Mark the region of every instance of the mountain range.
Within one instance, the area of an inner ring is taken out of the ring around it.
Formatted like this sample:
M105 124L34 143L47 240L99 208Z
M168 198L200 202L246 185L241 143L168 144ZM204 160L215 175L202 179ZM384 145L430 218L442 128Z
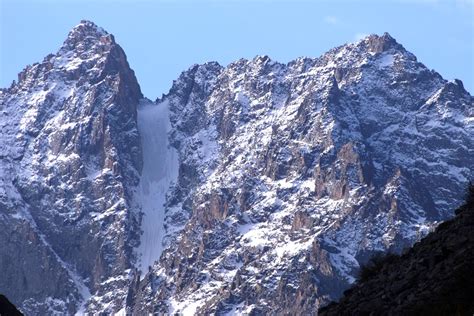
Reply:
M70 33L57 53L46 56L43 61L26 67L10 87L0 90L0 129L0 290L27 315L105 313L121 315L149 313L215 314L219 315L316 314L319 307L342 296L355 280L361 267L377 252L400 253L455 214L451 213L461 202L463 189L474 173L474 99L459 80L449 81L421 63L389 34L368 36L357 42L336 47L318 58L299 58L283 65L265 56L238 60L224 67L215 62L192 66L176 79L168 93L154 101L144 97L124 52L112 35L89 21L81 21Z

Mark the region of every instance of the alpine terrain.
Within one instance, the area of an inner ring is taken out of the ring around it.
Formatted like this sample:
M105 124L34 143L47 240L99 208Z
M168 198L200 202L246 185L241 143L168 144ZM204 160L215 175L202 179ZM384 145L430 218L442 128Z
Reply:
M357 42L338 47L317 58L299 58L284 65L265 56L238 60L225 67L215 62L192 66L175 80L168 94L154 101L144 98L124 53L112 35L87 20L74 27L57 53L46 56L42 62L26 67L10 87L0 90L0 290L27 315L109 313L141 315L146 313L219 314L316 314L319 307L338 298L354 282L360 267L377 251L401 252L431 231L439 222L450 218L463 199L463 189L474 174L474 99L459 80L448 81L422 64L389 34L369 36Z

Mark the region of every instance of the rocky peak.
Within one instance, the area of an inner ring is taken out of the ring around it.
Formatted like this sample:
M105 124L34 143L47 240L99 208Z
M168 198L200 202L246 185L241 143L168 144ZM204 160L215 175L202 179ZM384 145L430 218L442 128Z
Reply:
M388 50L392 48L397 49L404 49L403 46L398 43L397 42L389 33L386 32L381 36L374 34L367 36L364 40L363 38L363 42L367 44L367 47L370 52L376 53L380 53Z
M469 99L469 94L465 89L463 84L461 80L458 79L454 79L454 80L447 82L445 86L443 88L443 93L446 94L451 97L464 98L468 97Z
M78 47L82 49L87 49L88 45L100 42L104 44L115 44L114 36L106 32L103 28L99 27L91 21L82 20L79 24L73 27L63 45L63 48L72 49L76 48L78 44L82 44Z
M250 63L255 66L259 68L263 68L267 66L270 66L274 63L268 55L258 55L254 57Z
M34 86L44 86L40 88L47 92L50 83L58 81L66 83L77 82L78 87L87 84L96 84L102 81L115 87L124 100L123 104L128 106L137 102L133 101L143 97L134 72L130 67L123 49L116 43L113 36L90 21L82 21L70 31L67 38L57 53L46 56L42 62L27 66L18 76L18 82L13 84L10 88L10 92L14 93L20 91L31 91ZM131 111L136 111L132 106ZM123 95L125 89L127 95Z
M445 83L425 102L425 103L422 107L426 110L434 109L439 115L445 116L456 116L463 115L472 116L474 112L474 99L464 88L462 81L456 79ZM458 102L454 102L451 100L458 100Z
M182 72L177 80L173 81L173 84L168 94L176 97L183 98L182 106L186 104L192 96L198 97L203 94L208 95L212 89L213 84L223 68L218 62L208 62L203 64L196 64L192 66L187 70ZM159 102L160 98L155 101Z
M47 251L35 256L40 263L29 257L26 263L40 267L52 266L60 281L30 267L23 268L28 280L34 280L34 275L42 275L45 281L37 287L35 282L18 288L12 297L16 303L30 297L31 304L21 306L26 312L37 311L41 314L49 314L52 306L45 297L65 298L71 292L75 296L67 299L68 314L73 314L92 294L103 295L102 281L119 274L126 275L134 259L131 245L137 244L139 235L139 209L132 208L134 189L138 182L142 166L141 144L137 127L137 108L142 95L136 78L127 61L126 55L111 35L91 22L83 21L75 27L57 53L49 55L41 62L27 67L19 75L19 82L0 95L0 124L2 131L0 138L0 199L0 214L5 210L16 215L6 222L15 231L31 231L32 235L39 236L36 247ZM19 238L12 244L19 249L25 249L27 234L19 233ZM13 280L22 272L13 266L4 270ZM0 244L0 254L10 252ZM7 288L11 286L0 282L0 288ZM56 284L65 284L64 288L58 289ZM36 291L40 286L44 291Z

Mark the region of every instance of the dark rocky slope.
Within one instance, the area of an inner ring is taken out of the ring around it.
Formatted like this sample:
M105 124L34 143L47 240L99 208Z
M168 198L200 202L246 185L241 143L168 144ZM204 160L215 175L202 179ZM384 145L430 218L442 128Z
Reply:
M0 294L0 316L22 316L23 314L19 311L18 310L15 305L10 302L4 295Z
M332 315L472 315L474 311L474 186L470 185L466 203L456 211L457 216L453 219L440 224L435 231L416 244L408 251L400 256L390 255L380 260L373 265L362 270L364 278L353 287L345 292L345 296L337 304L333 303L321 309L319 315L327 316Z

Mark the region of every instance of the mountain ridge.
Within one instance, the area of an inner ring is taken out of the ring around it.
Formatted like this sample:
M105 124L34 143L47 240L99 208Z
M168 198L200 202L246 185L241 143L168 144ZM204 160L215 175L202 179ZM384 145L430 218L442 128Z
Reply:
M256 147L250 141L251 135L255 134L257 138L265 139L266 137L263 135L258 134L258 130L253 130L254 127L248 123L252 121L252 117L247 113L251 113L255 118L264 120L267 117L273 117L267 114L274 109L279 110L285 108L289 108L291 104L284 100L279 100L278 89L281 86L278 80L280 68L284 68L285 65L277 63L272 63L268 58L262 57L258 57L251 60L240 60L225 67L220 67L219 65L213 64L196 65L191 67L189 71L183 73L173 86L171 90L172 91L171 95L162 99L177 105L174 111L176 113L175 118L171 117L173 125L176 122L177 135L180 131L188 136L182 136L176 135L179 137L176 141L177 147L183 147L184 139L195 137L195 142L190 141L188 145L184 144L183 153L181 156L186 157L192 156L192 150L199 151L200 145L202 143L211 143L212 145L214 139L221 139L216 143L222 146L221 148L224 157L229 157L223 164L226 168L210 170L211 178L214 173L216 175L229 174L229 180L224 180L223 182L219 182L218 178L209 180L207 184L204 185L202 193L197 193L197 195L202 195L203 199L198 200L192 204L197 205L201 205L207 201L211 200L208 207L204 206L203 210L195 209L189 211L192 212L191 218L188 222L189 227L184 229L189 229L183 233L190 236L185 240L188 244L180 246L185 252L179 255L167 253L165 251L164 255L170 257L169 267L170 271L166 278L173 280L173 283L166 283L157 290L150 290L149 286L152 284L160 284L164 281L160 276L163 272L163 268L159 269L156 269L155 275L151 274L154 277L148 283L142 284L142 293L143 291L147 297L154 292L152 291L156 291L156 303L148 303L151 309L142 309L135 307L136 312L152 311L153 310L163 312L171 312L173 311L205 313L213 312L220 313L224 313L237 307L242 304L244 305L237 310L243 312L251 312L246 308L256 308L252 311L257 312L281 313L288 312L310 312L312 308L318 304L313 295L311 299L312 303L310 304L301 302L307 306L298 306L299 309L289 311L278 309L283 307L282 305L291 306L290 301L287 301L288 298L284 298L279 296L271 296L274 295L283 295L288 290L278 290L283 291L278 294L274 294L269 290L263 291L262 289L266 286L256 281L249 282L248 277L260 278L264 275L268 275L272 273L271 270L267 272L264 271L260 273L254 272L249 273L250 268L246 269L239 268L240 254L237 249L245 248L240 245L236 246L236 248L228 247L232 250L229 250L218 248L213 251L215 253L209 258L215 258L213 262L225 262L225 268L216 263L214 267L209 267L207 263L209 259L201 256L202 248L206 249L206 244L202 245L193 245L191 240L199 239L201 238L207 240L206 242L212 245L215 244L223 243L225 247L227 242L232 243L234 239L236 243L238 243L239 233L245 236L249 228L237 229L237 237L232 237L233 233L225 231L236 226L247 227L258 226L260 220L250 219L250 224L246 213L253 213L248 210L250 202L252 203L252 194L255 194L256 190L252 190L251 187L270 186L265 180L262 184L251 179L243 180L242 181L237 177L233 177L232 174L236 174L239 175L239 171L248 174L255 176L259 172L244 164L239 163L238 165L234 166L232 164L232 159L237 159L244 162L245 156L250 157L255 156L254 151ZM428 100L430 96L438 91L444 91L444 85L450 85L437 74L428 70L423 66L417 62L413 55L407 53L406 58L408 59L400 61L401 65L405 65L409 66L410 73L401 73L402 77L400 81L404 79L414 78L420 80L421 84L426 84L430 81L434 81L436 85L434 88L432 82L429 90L425 92L419 90L413 91L407 90L412 93L406 97L415 96L418 94L424 95L424 100L421 104L422 105ZM266 176L269 176L272 180L276 182L282 178L286 178L287 176L288 168L282 160L282 162L278 161L278 155L279 157L278 151L273 153L271 152L263 158L257 158L257 161L268 161L263 172L267 173ZM304 73L310 73L313 78L318 79L316 76L322 71L324 75L325 67L324 58L318 59L302 59L288 64L295 69L297 74L298 69ZM323 88L318 88L321 89L322 100L328 100L326 104L332 105L342 99L339 91L341 90L334 79L333 74L328 74L326 77L322 75L320 78L324 79L323 83L329 82L329 84ZM398 186L402 187L407 186L414 189L414 191L420 190L424 186L420 185L417 189L418 182L414 185L409 184L413 179L408 170L399 168L395 170L395 178L392 185L387 186L386 194L393 194ZM220 289L221 284L226 284L227 280L225 278L225 274L221 276L219 271L228 271L229 274L233 270L235 271L236 266L238 271L235 276L229 275L235 279L230 286L230 290L224 288L224 292L227 298L223 302L222 300L215 302L211 299L209 299L209 303L204 303L203 301L206 301L206 297L215 295L218 296L222 296L222 294L212 294L212 287ZM314 225L315 220L311 218L311 212L308 213L303 211L295 214L295 222L291 225L297 229L298 229ZM331 192L336 199L344 196L344 183L338 184L332 188L324 188L324 183L329 181L322 180L323 185L320 190L315 187L315 191L323 197L327 194L327 191ZM357 154L354 154L353 145L349 144L345 144L344 150L341 153L342 160L348 160L352 155L353 159L352 163L357 165L359 159ZM199 159L206 157L203 152L202 157L199 153L196 158L186 158L187 160L184 165L194 171L192 173L199 172L200 166ZM187 268L187 264L177 257L191 257L194 263L195 257L205 270ZM322 256L331 257L333 253L326 251L326 249L333 249L332 246L328 240L324 239L325 244L322 249L317 243L314 248L316 253L323 253ZM233 139L237 129L241 126L247 124L250 129L246 132L249 137L239 140ZM417 98L418 102L402 103L403 106L410 105L410 107L402 108L403 111L412 110L420 110L420 103L419 98ZM349 45L349 49L346 45L331 53L336 56L340 50L348 49L348 53L352 53L357 54L358 52L357 45ZM268 211L263 211L262 214L254 214L258 217L265 219L265 216L271 215L272 212L275 212L275 208L277 211L280 206L276 205L270 207ZM384 63L380 63L380 56L373 56L373 61L377 69L383 68L391 65L385 61ZM251 303L255 296L264 295L266 294L268 297L272 297L271 301ZM302 288L299 295L306 299L311 298L311 292L316 292L318 291L314 288L306 293ZM237 252L239 255L220 258L215 257L220 251L227 253ZM199 130L199 125L205 125L207 124L215 126L212 130L207 133ZM172 309L166 309L167 303L165 303L169 297L173 295L172 292L176 293L177 301L173 299L171 305ZM261 250L271 252L263 246L263 249L258 249L253 251L246 249L241 256L246 256L245 254L247 251L251 253L254 252L257 254L261 255ZM341 86L346 84L344 76L344 71L349 74L351 70L340 70L340 78L342 82ZM429 200L429 197L425 202L420 201L416 202L412 204L427 203L426 209L428 210L432 206L434 202ZM336 261L341 259L335 256L337 258L327 258L326 267L331 266ZM272 226L272 233L263 229L259 229L265 234L274 235L278 236L279 234L274 232L279 230ZM298 104L301 110L298 110L298 113L304 113L308 115L310 109L304 109L303 103ZM422 235L428 231L429 227L427 226L420 225L420 231L416 233ZM196 290L191 292L185 289L190 286L202 289L202 297ZM469 95L461 90L461 96L463 95L467 98L466 103L460 103L463 104L472 104L472 99L470 99ZM187 309L189 307L194 308L196 301L199 301L201 297L203 299L200 304L202 309ZM372 58L372 54L367 54L366 56L355 60L361 63L364 63L364 58ZM254 264L261 269L264 265L271 266L268 262L263 263L255 262ZM205 231L214 230L218 231L221 236L219 237L212 233L205 234ZM345 126L356 126L357 121L347 121ZM209 113L208 123L206 123L206 119L202 116L201 112L205 112ZM247 144L247 142L252 149L250 152L239 144ZM218 182L220 187L226 188L222 190L212 186L214 181ZM235 182L239 183L240 188L233 192L232 186L233 187ZM263 98L267 95L271 93L277 94L276 98ZM283 145L281 143L274 148L278 149L283 149L288 146L287 144ZM251 109L253 105L256 111L260 110L264 113L260 116ZM184 282L184 289L179 285L174 289L172 284L179 284L183 282ZM344 112L341 113L335 112L339 114L334 118L344 118ZM446 214L441 215L431 214L436 218L441 218L448 215ZM397 199L392 200L392 207L396 209ZM273 306L272 309L258 309L262 306ZM299 114L299 120L301 116L301 122L304 126L305 121L303 119L304 115ZM389 136L385 136L384 139L387 143L391 143ZM273 120L271 124L278 128L278 124L276 120ZM301 144L311 144L311 142L297 140ZM420 73L422 74L419 79L417 77L418 73L416 72L421 66ZM409 124L404 123L411 131L410 124L415 125L416 121ZM240 154L241 158L239 156L239 152L234 152L233 147L245 154ZM268 145L259 143L259 147L267 148ZM348 57L346 60L342 60L342 64L347 61L349 64L351 60ZM209 174L204 165L204 169L201 171L205 174ZM188 274L196 276L190 281L189 280ZM312 74L310 70L315 68L317 67L322 70L315 70ZM211 280L210 282L205 280L208 279L203 275L209 275ZM364 254L362 254L358 260L364 261ZM269 245L280 246L282 245L277 242ZM171 288L171 293L166 291L160 292L164 289L168 289ZM298 272L293 271L288 273L293 276ZM362 41L362 46L370 46L367 43ZM226 222L227 220L229 227L219 223ZM273 128L272 132L277 134L278 129ZM247 160L248 164L253 162L252 158ZM409 213L402 216L408 217L413 216ZM292 80L298 78L298 74L291 78ZM276 169L271 165L276 163L278 168ZM403 246L399 244L398 247L399 252ZM306 103L310 104L314 102L311 99ZM335 107L331 110L337 111L339 107ZM250 275L242 277L240 273L246 274ZM298 159L307 160L303 157L299 156ZM196 252L191 251L194 246L196 248ZM157 310L152 308L153 304L156 304L154 308L160 308ZM365 137L370 136L370 134L365 136L360 133L360 136ZM282 302L286 302L286 304L282 303L274 303L275 301ZM304 184L301 186L306 186L305 181L300 181ZM228 141L232 145L225 146ZM300 68L294 66L299 63ZM463 169L464 171L469 173L468 169ZM202 275L202 282L198 275ZM186 179L182 179L186 182L191 181ZM390 238L387 238L389 245L390 243ZM184 280L180 275L186 276ZM403 83L402 83L400 88L404 88ZM344 131L339 132L344 136ZM208 148L209 144L202 147ZM370 176L370 171L365 173ZM420 196L425 196L426 191ZM244 264L249 264L244 259ZM380 95L381 91L375 91ZM460 107L466 110L466 107L462 106ZM233 170L233 172L225 170L227 169ZM332 279L332 283L336 283L334 279ZM274 304L282 304L278 307ZM216 87L216 81L217 85L221 84L221 86ZM267 90L265 85L268 81ZM424 223L422 219L419 224ZM209 177L205 175L202 177L206 178ZM406 228L407 232L413 229L407 229ZM405 57L403 54L406 51L402 52L402 56ZM384 130L384 128L379 128L379 130ZM396 135L397 139L401 135ZM467 144L469 144L469 139L467 139ZM217 192L212 193L212 189ZM254 231L258 232L260 230L256 229ZM411 238L416 238L413 234ZM250 259L250 263L255 259ZM322 264L323 262L318 263L316 259L317 264ZM239 293L239 291L244 291L244 293ZM214 164L211 160L210 165ZM278 190L275 194L279 195ZM324 133L321 138L324 139ZM329 273L338 273L333 271ZM313 276L308 278L310 279L315 277ZM344 284L339 286L343 288ZM370 83L369 87L374 84ZM403 118L405 115L400 114ZM403 183L403 185L397 184L398 183ZM328 55L324 56L328 59ZM259 78L263 78L261 82ZM231 79L235 79L234 83ZM257 102L262 99L264 101ZM309 124L307 120L305 124ZM347 136L352 137L352 135L346 135ZM336 142L336 146L340 146ZM189 150L185 147L189 146ZM312 158L310 154L308 158ZM311 159L307 162L311 163ZM192 166L196 166L194 170ZM238 213L242 211L242 215ZM236 219L232 219L233 215ZM284 233L281 238L286 235ZM323 278L323 276L319 276L319 278ZM315 286L313 282L311 286ZM374 46L379 47L384 45ZM245 84L240 84L241 81ZM409 207L407 204L405 208ZM394 230L400 229L398 227ZM214 245L210 248L216 247ZM346 258L344 256L342 261ZM258 294L251 294L253 293L260 293ZM291 193L294 194L298 191ZM253 236L253 238L257 237L258 236ZM229 80L226 78L232 78ZM358 130L355 127L354 130ZM368 127L366 130L370 130ZM467 132L463 132L464 135ZM389 135L392 137L395 135ZM407 151L405 149L401 151ZM390 153L390 150L386 151ZM271 160L277 160L272 162ZM250 193L250 199L248 198ZM449 213L449 210L445 211ZM265 215L266 212L269 215ZM197 249L201 249L198 252ZM257 271L254 267L254 271ZM191 282L191 284L187 283L187 282ZM396 247L394 250L397 251ZM350 48L354 50L349 50ZM409 137L408 135L404 137ZM253 199L255 202L255 197ZM143 293L137 295L142 295Z

